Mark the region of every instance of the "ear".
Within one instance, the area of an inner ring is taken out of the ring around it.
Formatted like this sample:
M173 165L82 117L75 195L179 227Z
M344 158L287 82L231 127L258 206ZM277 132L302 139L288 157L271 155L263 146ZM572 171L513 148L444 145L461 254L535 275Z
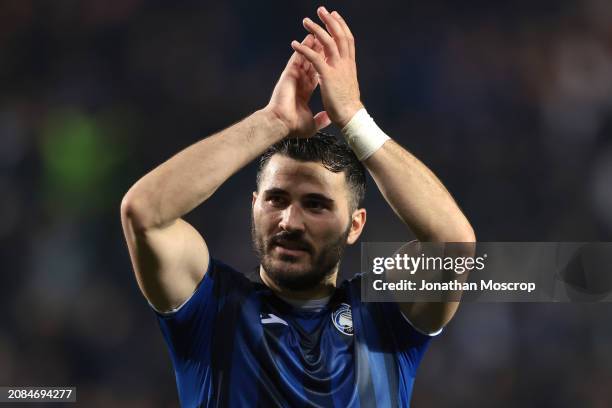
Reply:
M347 237L347 244L351 245L355 243L361 234L365 225L366 219L366 212L365 208L361 208L354 211L352 215L351 222L351 226L349 234Z
M253 191L252 196L252 208L253 210L257 197L257 191Z

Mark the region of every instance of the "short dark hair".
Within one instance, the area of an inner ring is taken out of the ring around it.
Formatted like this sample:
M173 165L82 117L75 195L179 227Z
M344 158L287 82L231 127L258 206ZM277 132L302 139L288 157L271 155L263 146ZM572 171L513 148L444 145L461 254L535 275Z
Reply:
M306 161L319 162L327 169L335 173L344 172L347 185L351 193L350 207L351 212L361 207L365 195L366 181L365 168L348 145L342 140L330 134L323 132L317 132L315 136L307 138L286 138L269 147L260 158L256 181L259 188L263 171L272 156L278 154L300 161Z

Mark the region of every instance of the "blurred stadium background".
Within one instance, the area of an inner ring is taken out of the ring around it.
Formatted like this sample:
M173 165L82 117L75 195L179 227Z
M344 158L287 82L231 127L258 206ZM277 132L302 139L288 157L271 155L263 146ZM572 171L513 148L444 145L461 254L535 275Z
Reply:
M180 149L264 106L291 51L289 41L303 38L302 17L314 17L317 4L305 2L199 1L66 1L1 0L0 5L0 247L3 270L0 280L0 385L77 385L79 406L172 407L178 403L171 364L155 320L137 288L121 231L118 206L124 193L142 175ZM468 215L480 241L612 241L612 3L608 0L560 1L426 1L325 4L345 15L356 37L359 75L363 100L382 128L425 162L440 176ZM466 304L426 355L416 380L414 407L612 407L612 304ZM254 186L253 164L226 183L213 198L187 217L206 237L213 255L244 271L256 265L249 234L251 192ZM411 239L372 184L365 204L370 213L363 241L401 241ZM359 247L350 249L342 266L344 277L359 271Z

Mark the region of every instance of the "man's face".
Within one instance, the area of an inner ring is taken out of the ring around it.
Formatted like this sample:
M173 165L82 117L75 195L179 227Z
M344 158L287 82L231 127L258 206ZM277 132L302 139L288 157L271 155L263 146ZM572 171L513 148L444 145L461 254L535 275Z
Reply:
M263 171L258 192L253 196L252 235L254 245L266 274L280 287L295 290L304 290L311 289L333 274L347 243L347 238L351 235L350 243L354 242L359 234L351 233L352 224L348 201L350 193L343 173L335 173L328 170L320 163L310 162L302 162L277 154L271 158Z

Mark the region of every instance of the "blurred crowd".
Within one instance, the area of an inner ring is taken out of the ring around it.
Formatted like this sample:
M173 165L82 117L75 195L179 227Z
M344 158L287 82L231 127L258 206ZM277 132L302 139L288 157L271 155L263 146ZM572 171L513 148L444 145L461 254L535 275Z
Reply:
M77 385L77 398L84 406L173 407L178 403L171 364L153 314L137 289L121 230L118 210L122 196L138 178L182 148L238 120L265 105L276 80L291 53L290 40L303 38L302 17L315 17L315 5L308 2L252 2L59 0L55 1L7 0L0 2L0 251L4 265L0 280L0 385ZM383 0L370 4L327 2L345 16L356 38L358 70L363 101L381 128L423 161L441 178L471 221L480 241L612 241L612 3L608 0L558 1L463 1L440 0L397 2ZM471 304L466 304L426 354L415 385L414 407L612 407L612 307L608 304ZM226 183L211 199L186 218L205 236L213 255L244 271L258 265L250 243L250 196L254 186L254 165L249 165ZM366 202L368 221L362 241L404 241L413 239L370 182ZM358 245L347 250L341 271L346 278L360 270Z

